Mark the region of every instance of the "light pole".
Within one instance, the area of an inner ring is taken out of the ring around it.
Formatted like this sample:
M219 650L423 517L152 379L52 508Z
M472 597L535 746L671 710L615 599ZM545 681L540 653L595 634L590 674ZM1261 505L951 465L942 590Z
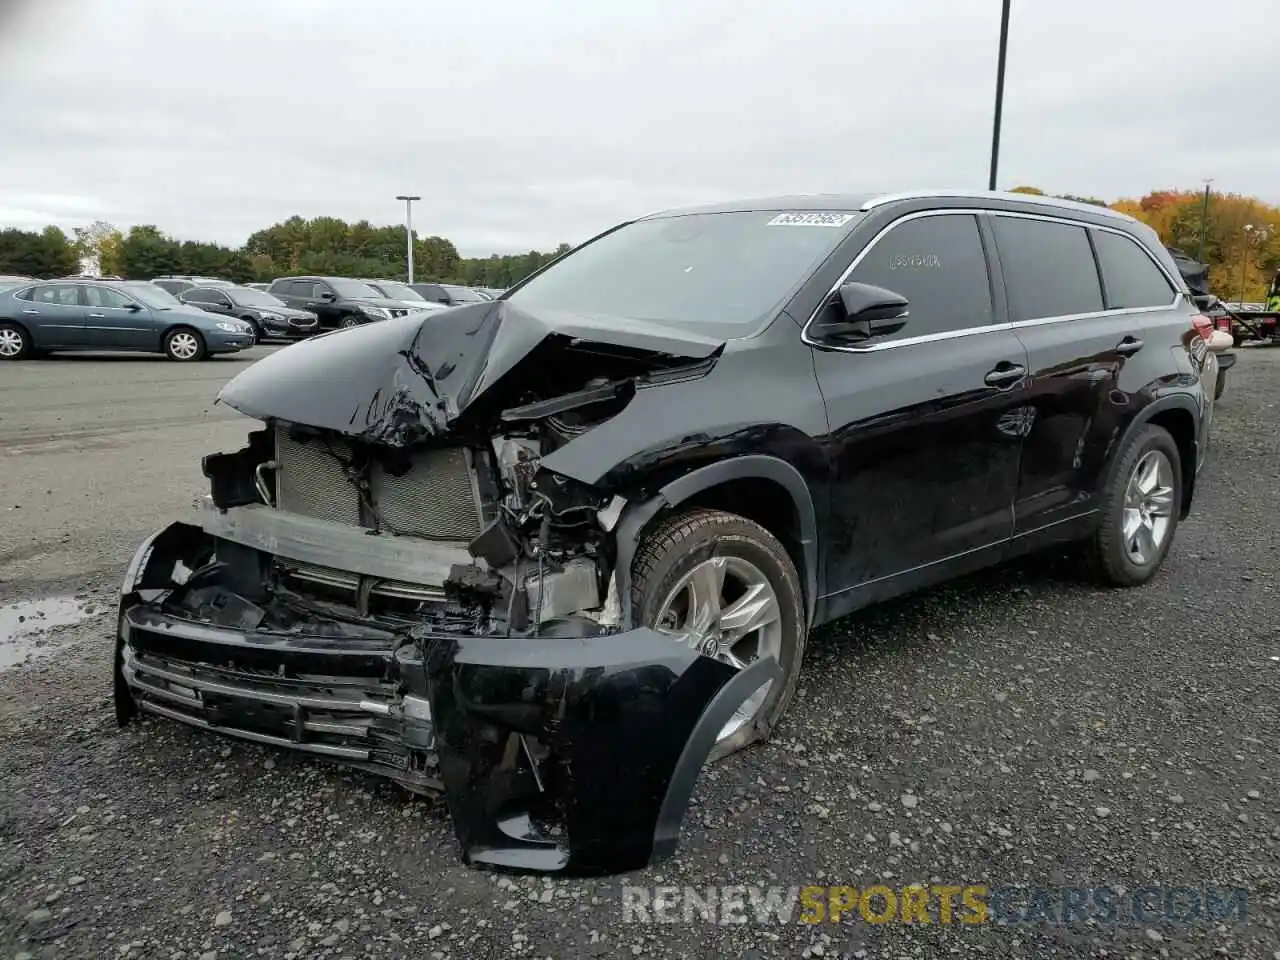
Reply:
M989 190L996 190L1001 123L1008 34L1011 0L1003 0L998 62L992 141L990 163Z
M408 283L413 284L414 278L412 211L411 206L413 201L420 200L421 196L399 195L395 199L405 201L406 206L407 260L407 269Z
M1254 224L1246 224L1244 228L1244 241L1242 257L1242 264L1240 292L1238 300L1241 309L1243 309L1246 278L1246 272L1250 243L1255 230Z
M1205 189L1203 201L1199 240L1199 245L1197 261L1202 264L1204 263L1207 225L1207 221L1210 199L1210 186L1213 181L1211 177L1205 180Z

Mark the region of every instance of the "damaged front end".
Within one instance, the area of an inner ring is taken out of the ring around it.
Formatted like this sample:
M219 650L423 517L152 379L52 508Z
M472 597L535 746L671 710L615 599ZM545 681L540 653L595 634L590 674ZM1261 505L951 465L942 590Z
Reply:
M616 415L636 393L669 379L701 376L715 361L718 345L520 314L501 302L331 334L286 349L252 366L227 386L219 399L264 422L244 449L204 459L210 489L191 522L167 526L139 549L123 583L114 685L120 723L142 711L241 738L324 756L388 777L419 793L445 797L467 862L530 870L593 873L634 869L673 850L690 790L723 725L741 703L780 672L771 658L737 671L655 631L633 625L618 594L632 546L617 540L638 491L600 490L546 470L541 458Z

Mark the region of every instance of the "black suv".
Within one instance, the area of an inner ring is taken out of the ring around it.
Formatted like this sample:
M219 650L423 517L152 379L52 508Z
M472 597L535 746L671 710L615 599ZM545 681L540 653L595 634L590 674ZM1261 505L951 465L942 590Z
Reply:
M319 328L317 316L313 312L294 309L270 293L245 286L220 286L216 287L194 287L179 294L178 299L184 303L195 306L209 312L237 317L252 326L256 342L270 337L275 338L295 339L313 335Z
M252 364L225 387L218 400L262 422L242 450L204 458L211 491L193 520L165 528L141 547L124 583L115 687L120 722L141 710L226 733L345 760L427 793L444 793L467 861L547 871L627 870L673 850L688 796L703 762L770 735L793 695L810 630L864 605L1053 544L1074 543L1101 582L1134 587L1156 574L1190 505L1212 422L1206 325L1152 229L1108 209L1016 194L911 194L859 197L795 197L659 213L611 229L518 284L501 299L304 342Z
M268 292L292 308L314 313L318 318L321 329L351 328L375 321L405 316L426 305L390 299L363 281L347 278L308 276L302 277L278 278L268 287Z

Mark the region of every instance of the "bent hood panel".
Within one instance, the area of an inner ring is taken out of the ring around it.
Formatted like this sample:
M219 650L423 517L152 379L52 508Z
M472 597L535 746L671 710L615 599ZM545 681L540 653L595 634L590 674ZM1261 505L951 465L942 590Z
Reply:
M520 310L504 300L393 319L326 334L281 350L253 364L228 383L219 394L218 401L256 419L275 419L324 428L385 445L403 447L449 432L458 418L498 383L519 377L518 367L535 353L545 359L547 352L585 342L696 361L708 358L723 346L723 341L675 328L637 322L612 321Z

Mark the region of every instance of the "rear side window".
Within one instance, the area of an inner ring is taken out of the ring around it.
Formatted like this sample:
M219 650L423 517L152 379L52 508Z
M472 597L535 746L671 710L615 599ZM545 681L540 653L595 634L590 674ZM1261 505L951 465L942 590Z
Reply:
M1153 307L1167 307L1174 301L1175 291L1166 277L1138 242L1128 237L1106 231L1094 230L1093 237L1106 290L1107 307L1115 309Z
M38 302L60 305L78 306L80 302L79 287L72 285L48 285L41 287L35 288L34 300Z
M1097 312L1104 308L1097 268L1085 227L1047 221L1000 216L994 217L994 227L1009 305L1010 319L1015 322Z
M968 214L944 214L903 221L881 235L847 279L886 288L908 299L909 319L905 327L885 340L901 339L984 326L993 322L994 316L985 253L975 217Z

